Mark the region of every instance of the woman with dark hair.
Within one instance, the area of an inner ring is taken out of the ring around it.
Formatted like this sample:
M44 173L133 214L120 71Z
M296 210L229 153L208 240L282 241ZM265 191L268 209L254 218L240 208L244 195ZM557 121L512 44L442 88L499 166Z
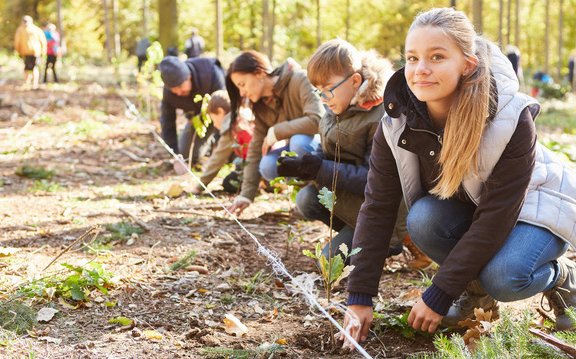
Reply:
M314 88L310 83L304 70L293 60L289 59L273 71L267 56L250 49L237 57L229 67L226 78L226 86L230 97L231 109L231 128L234 129L243 98L247 98L250 102L255 119L255 127L252 141L249 146L247 158L248 164L244 170L244 179L241 192L228 209L230 212L240 214L254 200L261 175L268 181L277 177L277 159L284 150L293 152L300 156L318 149L320 142L318 131L318 123L324 112L321 101L313 92ZM287 140L289 144L279 147L274 145L281 140Z

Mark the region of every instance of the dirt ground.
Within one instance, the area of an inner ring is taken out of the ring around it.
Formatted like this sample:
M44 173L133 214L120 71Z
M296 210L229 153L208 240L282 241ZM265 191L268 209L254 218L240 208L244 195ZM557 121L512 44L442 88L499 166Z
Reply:
M6 82L0 86L0 245L0 304L15 298L38 312L42 308L52 308L58 311L52 319L36 324L35 329L0 346L0 357L70 358L167 358L238 357L253 350L257 358L360 358L359 353L345 353L330 344L330 324L302 296L289 290L290 280L275 276L266 258L258 254L253 239L235 222L224 216L219 203L228 204L232 197L222 192L219 177L209 186L217 200L207 195L194 196L187 193L196 183L191 176L175 176L168 152L150 133L149 127L159 129L158 121L150 120L147 125L127 115L122 92L135 104L140 104L138 94L94 84L45 86L35 91L22 91L16 83ZM313 249L317 241L329 234L324 224L293 218L289 213L291 205L286 192L274 195L263 191L253 205L241 215L242 224L266 247L274 251L293 277L316 273L315 264L301 253L303 249ZM410 255L406 252L389 260L381 278L379 311L388 315L403 315L423 289L423 275L405 267ZM60 264L89 268L89 262L101 264L108 275L107 294L93 287L81 302L45 291L34 295L23 288L31 288L30 281L42 278L65 278L73 273ZM417 352L433 350L432 339L418 335L413 339L406 339L397 331L385 328L371 332L364 348L375 358L404 358ZM25 165L54 171L53 177L44 182L18 175ZM110 228L140 227L119 209L125 210L144 223L149 232L116 236ZM223 328L226 314L235 316L249 331L243 337L230 334ZM185 265L203 266L208 272L171 269L178 259L183 260L193 249L197 255ZM527 309L536 312L540 296L528 300L505 305L516 311ZM235 354L209 355L201 350L206 347L238 350ZM344 304L346 296L345 283L337 287L334 296ZM92 233L65 251L79 237L95 227L99 232L94 243ZM173 185L181 185L184 192L175 198L167 194ZM132 321L127 327L109 320L124 316ZM320 299L325 297L320 284L316 282L315 291ZM343 314L334 312L334 317L341 323ZM281 348L273 354L273 343L281 344ZM296 238L288 244L289 230Z

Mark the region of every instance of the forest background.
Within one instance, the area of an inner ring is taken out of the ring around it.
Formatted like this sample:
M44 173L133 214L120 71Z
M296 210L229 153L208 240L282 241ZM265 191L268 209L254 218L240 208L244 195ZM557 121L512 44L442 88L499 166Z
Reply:
M242 50L255 49L269 55L274 65L292 57L304 65L319 44L338 36L347 40L360 49L374 48L397 63L401 63L405 36L410 24L419 11L435 7L453 6L466 13L485 37L502 45L513 44L520 49L527 78L534 72L543 71L549 74L558 82L568 73L568 58L576 47L576 0L355 0L220 0L198 1L172 0L2 0L0 4L0 49L10 54L13 50L13 37L23 15L30 14L39 25L49 22L57 24L66 42L68 60L74 65L137 62L133 55L137 41L146 35L152 41L158 40L164 49L175 45L181 52L193 26L206 39L206 51L219 57L225 66Z

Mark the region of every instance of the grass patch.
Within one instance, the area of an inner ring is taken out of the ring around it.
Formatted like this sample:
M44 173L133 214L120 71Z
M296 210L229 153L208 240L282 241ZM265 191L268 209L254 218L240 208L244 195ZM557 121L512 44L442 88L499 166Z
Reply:
M26 330L31 330L37 323L36 319L37 315L35 311L31 308L19 301L15 301L0 307L0 326L4 329L18 334L22 334L26 332Z
M53 182L51 182L44 180L36 180L35 179L33 187L28 191L34 193L39 191L48 192L52 192L61 191L62 187L58 184Z
M110 239L113 240L120 239L124 239L130 236L134 233L141 234L145 232L141 227L133 225L129 222L122 221L122 222L115 224L108 224L104 227L109 231L113 233Z
M174 272L179 270L180 269L192 264L193 261L197 254L196 250L191 250L186 253L186 255L179 259L175 262L171 264L169 268L171 272Z
M22 177L38 179L52 179L54 175L54 170L47 170L42 167L37 167L25 165L20 167L15 170L15 174Z

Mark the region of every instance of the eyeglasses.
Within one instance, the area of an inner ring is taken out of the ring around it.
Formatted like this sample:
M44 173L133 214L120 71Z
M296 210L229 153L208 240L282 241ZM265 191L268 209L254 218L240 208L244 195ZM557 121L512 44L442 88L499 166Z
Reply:
M346 77L341 81L331 88L326 90L320 91L317 89L313 90L313 93L317 94L318 96L327 100L330 100L334 98L334 96L333 91L339 86L352 76L354 72Z

